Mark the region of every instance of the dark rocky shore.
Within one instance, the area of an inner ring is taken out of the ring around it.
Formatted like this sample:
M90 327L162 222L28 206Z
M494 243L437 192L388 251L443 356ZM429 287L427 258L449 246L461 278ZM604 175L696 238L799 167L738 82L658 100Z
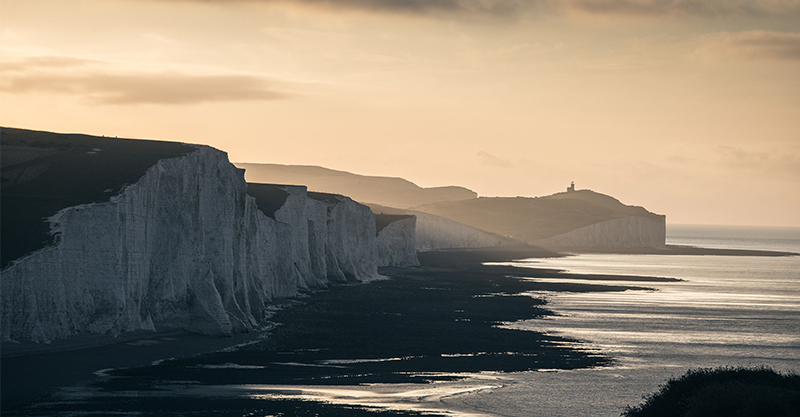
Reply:
M573 340L531 332L501 328L498 324L549 315L545 300L523 293L535 291L568 291L572 292L645 290L647 281L672 279L645 277L612 277L631 282L630 286L602 285L610 276L564 274L556 270L487 266L481 263L533 257L559 256L539 249L523 249L425 252L420 254L421 268L394 268L381 271L392 279L351 286L335 286L291 302L293 306L277 311L272 319L276 324L262 340L254 333L225 339L186 334L152 334L115 344L55 352L39 352L2 358L2 406L4 415L62 415L78 412L134 412L143 415L265 415L305 416L416 415L420 413L335 405L308 401L230 396L192 398L181 395L180 386L216 386L232 384L297 385L354 385L370 383L426 383L463 378L467 373L533 371L541 369L571 369L611 365L612 360L589 350L574 347ZM535 278L550 277L596 280L598 284L537 282ZM56 388L72 385L81 386L67 392ZM96 376L92 372L108 368L116 368ZM222 348L249 342L234 349Z

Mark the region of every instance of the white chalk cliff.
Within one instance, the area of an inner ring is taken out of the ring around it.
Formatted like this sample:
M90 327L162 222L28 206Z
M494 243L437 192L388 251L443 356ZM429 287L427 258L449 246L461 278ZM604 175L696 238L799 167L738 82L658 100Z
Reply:
M558 248L563 247L587 247L620 248L642 247L661 248L665 247L665 238L666 232L665 217L661 217L660 221L648 218L631 216L606 221L575 229L569 232L543 239L535 240L530 243L538 246Z
M376 250L379 264L382 266L419 266L419 261L417 257L416 226L416 216L392 216L395 217L402 217L390 222L377 233ZM387 215L375 215L379 217Z
M367 206L358 203L347 197L339 195L308 192L308 198L322 202L326 210L326 235L317 234L311 240L319 247L318 241L324 242L324 248L327 276L328 281L341 283L357 281L366 281L378 278L377 269L375 216Z
M440 216L416 211L406 211L417 216L416 238L417 242L417 250L423 251L443 249L494 247L519 245L520 243L509 238L486 232Z
M84 333L117 334L141 329L178 328L210 334L226 334L255 328L268 312L270 302L276 298L294 296L303 288L325 286L329 282L362 281L377 278L375 217L368 208L342 196L308 194L304 187L285 187L286 199L274 213L265 213L248 193L243 172L229 163L225 152L199 145L196 150L180 157L160 160L137 182L127 187L109 201L66 208L51 218L51 232L57 236L56 243L14 261L2 271L2 322L0 326L3 341L30 340L41 342Z

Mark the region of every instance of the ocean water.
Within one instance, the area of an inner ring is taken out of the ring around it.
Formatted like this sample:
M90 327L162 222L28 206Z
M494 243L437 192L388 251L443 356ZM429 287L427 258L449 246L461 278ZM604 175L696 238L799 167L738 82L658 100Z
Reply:
M511 265L554 268L577 273L652 276L678 278L679 282L633 284L653 289L620 292L531 294L547 297L550 308L560 315L543 320L530 320L505 324L510 327L570 337L588 342L586 346L615 358L616 366L586 370L523 373L509 376L501 388L450 400L448 404L457 409L503 416L618 416L626 405L637 405L643 396L654 391L669 378L680 376L688 369L727 366L769 366L776 370L800 373L800 256L782 257L648 255L585 254L553 259L533 259ZM667 244L716 248L751 249L800 252L800 229L700 226L670 226L667 230ZM631 282L604 282L625 285Z
M123 395L193 398L225 397L259 399L279 398L319 400L335 404L378 406L401 410L428 410L461 417L495 416L528 417L620 416L626 405L635 405L670 378L680 376L689 369L725 366L769 366L776 370L800 373L800 256L784 257L590 254L550 259L532 259L510 263L520 267L545 267L580 273L667 277L681 279L674 282L591 281L595 284L647 287L647 289L618 292L574 293L531 293L531 297L544 297L556 315L544 319L526 320L500 325L572 338L576 347L599 352L615 360L614 366L568 371L558 370L511 373L488 372L470 375L465 379L424 384L373 384L356 386L204 385L185 383L160 386L158 391L134 391ZM696 226L668 226L667 244L705 247L800 252L800 229L756 228ZM81 402L103 394L80 387L67 389L62 399ZM250 369L237 363L198 367L204 369ZM89 409L62 415L97 415Z

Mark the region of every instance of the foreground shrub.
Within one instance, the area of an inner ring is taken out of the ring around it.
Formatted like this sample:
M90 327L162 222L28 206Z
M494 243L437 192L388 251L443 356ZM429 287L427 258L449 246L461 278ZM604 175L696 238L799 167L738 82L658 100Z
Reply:
M646 397L644 403L634 407L629 407L622 413L622 417L780 417L800 417L800 375L792 374L781 374L768 368L718 368L691 370L679 378L670 380L657 392Z

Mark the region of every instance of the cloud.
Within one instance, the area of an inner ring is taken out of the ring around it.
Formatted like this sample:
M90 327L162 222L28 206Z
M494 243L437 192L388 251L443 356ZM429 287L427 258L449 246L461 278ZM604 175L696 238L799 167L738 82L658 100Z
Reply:
M628 0L573 0L565 2L569 8L592 14L647 16L660 16L667 15L712 17L738 15L754 16L771 15L777 15L800 12L800 4L796 1L764 0Z
M719 162L724 166L737 171L758 172L775 177L775 179L786 177L795 177L800 178L800 154L784 148L781 152L773 152L755 151L729 146L716 146L716 154Z
M446 12L490 14L507 14L518 10L530 2L510 0L293 0L308 4L319 4L337 7L345 7L368 10L411 13Z
M66 57L33 57L4 63L1 68L0 90L10 93L29 93L34 92L63 94L79 96L94 104L152 104L173 105L209 102L234 101L275 100L291 97L289 93L280 91L275 87L280 83L256 76L235 74L207 75L188 74L175 71L146 72L117 71L106 68L102 62Z
M536 4L548 2L550 0L210 0L217 3L276 3L293 4L331 9L350 10L358 10L375 12L415 14L440 13L476 14L485 15L506 15L522 10L531 8ZM209 0L190 0L208 2Z
M334 11L344 11L353 10L377 13L387 13L415 15L458 15L464 17L517 17L532 13L538 13L550 15L566 12L577 12L589 15L607 15L656 17L673 15L710 17L743 15L754 16L800 14L800 2L796 0L172 0L224 4L229 3L284 4L318 8Z
M723 162L724 163L733 167L738 168L753 167L761 165L769 161L769 154L765 152L748 151L743 149L724 145L716 146L717 153Z
M700 56L712 58L755 59L800 60L800 34L796 33L773 32L769 31L745 31L747 32L731 33L724 32L705 37L701 46L697 49L696 54Z
M89 66L99 64L99 61L90 60L71 57L59 56L36 56L23 59L3 61L1 68L3 72L13 72L26 71L32 69L58 69L58 70Z
M477 156L482 164L493 167L505 168L509 168L512 166L512 162L508 159L495 156L484 151L477 152Z

